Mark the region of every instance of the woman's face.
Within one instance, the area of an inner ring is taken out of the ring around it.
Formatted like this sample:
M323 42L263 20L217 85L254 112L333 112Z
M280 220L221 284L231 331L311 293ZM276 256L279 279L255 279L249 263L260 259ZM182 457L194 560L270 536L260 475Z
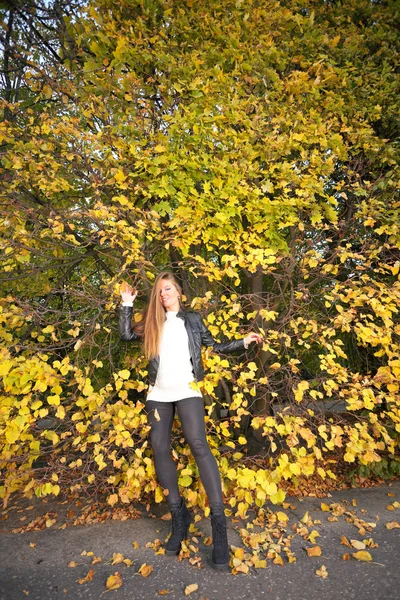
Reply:
M168 280L160 280L158 287L161 302L166 311L178 312L180 308L180 304L179 300L180 296L178 290L172 282Z

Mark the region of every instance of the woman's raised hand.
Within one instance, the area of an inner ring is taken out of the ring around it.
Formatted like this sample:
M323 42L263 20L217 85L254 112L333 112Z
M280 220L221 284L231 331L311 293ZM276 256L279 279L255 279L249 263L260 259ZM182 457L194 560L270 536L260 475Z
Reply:
M130 285L125 282L123 282L120 287L120 292L122 299L123 302L131 302L133 303L138 293L138 290L133 291L133 289Z
M246 337L244 340L246 347L251 343L254 342L258 344L262 342L262 338L260 334L254 332L250 332Z

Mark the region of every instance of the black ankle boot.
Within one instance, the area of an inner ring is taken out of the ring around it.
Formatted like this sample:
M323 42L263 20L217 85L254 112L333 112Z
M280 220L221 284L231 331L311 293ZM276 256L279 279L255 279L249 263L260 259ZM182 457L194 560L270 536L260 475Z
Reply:
M179 554L181 547L181 542L187 537L189 526L192 520L191 515L182 498L179 506L171 507L172 521L172 530L171 535L165 547L166 555L175 555Z
M215 569L226 570L229 564L229 550L227 537L226 520L224 513L220 514L211 514L212 535L213 541L212 561L212 565Z

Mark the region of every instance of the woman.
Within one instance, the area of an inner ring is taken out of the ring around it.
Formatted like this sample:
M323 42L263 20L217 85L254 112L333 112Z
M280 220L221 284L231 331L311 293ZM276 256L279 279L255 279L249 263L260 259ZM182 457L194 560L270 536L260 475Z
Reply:
M176 556L179 552L192 518L179 492L176 467L170 453L171 433L175 410L180 418L184 435L199 468L200 477L207 494L210 508L213 540L212 563L216 569L225 569L229 562L229 553L220 477L217 464L206 439L204 416L204 405L201 393L191 387L191 383L202 380L204 375L201 354L201 346L211 346L217 352L229 353L245 349L252 342L261 343L261 336L251 332L246 338L222 343L216 343L197 312L185 310L181 304L182 290L175 276L167 271L158 275L153 286L148 307L138 328L132 329L131 324L133 303L138 293L128 286L121 292L123 302L120 314L120 337L124 342L143 338L145 355L149 360L149 388L146 404L148 419L151 429L150 435L157 477L166 494L167 501L172 515L172 533L166 545L166 554Z

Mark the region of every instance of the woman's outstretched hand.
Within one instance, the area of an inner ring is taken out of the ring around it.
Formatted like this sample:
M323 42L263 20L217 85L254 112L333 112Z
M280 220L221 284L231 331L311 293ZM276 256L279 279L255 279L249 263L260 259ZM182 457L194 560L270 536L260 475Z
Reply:
M128 284L124 282L120 287L120 291L123 303L124 302L131 302L133 303L138 293L138 290L133 291L133 288Z
M254 332L250 332L244 339L244 340L246 347L252 343L253 342L257 343L258 344L262 342L262 336Z

